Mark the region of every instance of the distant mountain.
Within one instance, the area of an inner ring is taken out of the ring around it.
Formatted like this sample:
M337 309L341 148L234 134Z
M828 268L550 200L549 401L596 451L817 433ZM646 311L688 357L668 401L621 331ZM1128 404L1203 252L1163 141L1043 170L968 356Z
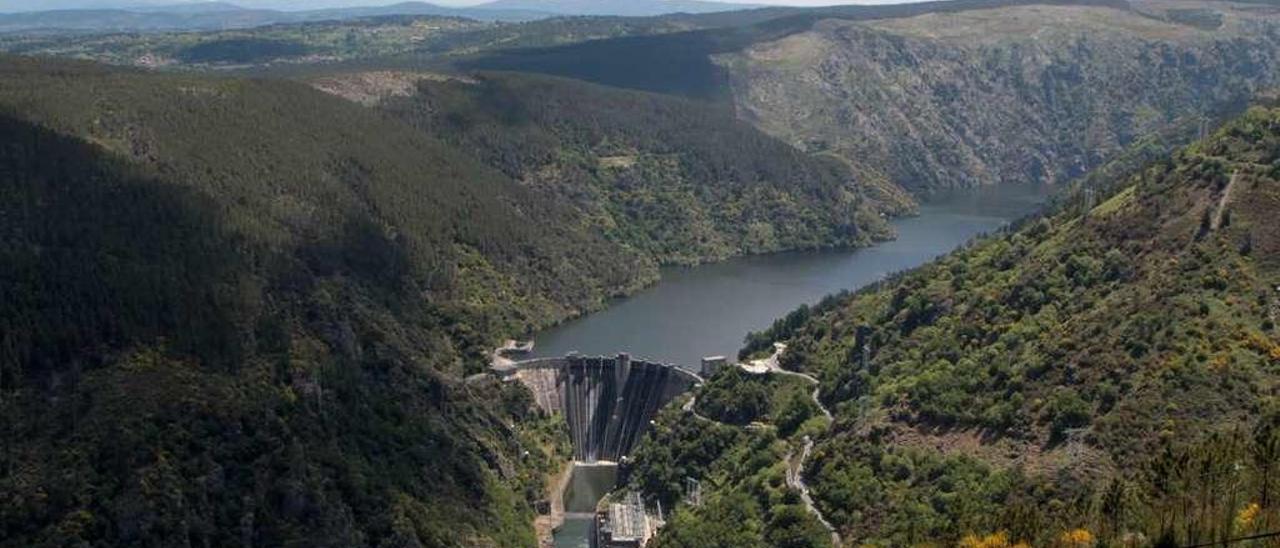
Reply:
M194 2L174 4L150 5L128 7L128 11L163 13L221 13L243 11L247 9L239 5L227 2L209 1Z
M707 13L748 9L761 6L755 5L696 0L495 0L475 7L480 9L523 10L569 15L651 16L673 13Z
M183 14L246 11L271 11L297 13L325 11L355 12L368 11L398 14L407 13L402 9L422 10L423 2L408 2L382 6L378 1L338 0L301 1L297 0L243 0L232 3L219 1L133 0L0 0L0 13L25 13L59 11L105 10L123 10L134 12ZM438 10L471 11L476 8L491 11L517 10L566 15L602 15L643 16L673 13L705 13L736 10L755 6L703 0L495 0L489 3L468 7L431 6Z
M242 7L234 4L217 2L200 2L123 8L61 9L0 14L0 33L65 31L90 32L234 29L282 23L294 23L327 20L339 20L388 15L426 15L446 17L462 17L484 21L525 21L551 17L554 13L496 7L480 8L451 8L423 2L407 2L383 6L316 9L304 11L287 11ZM82 2L75 5L90 4Z
M514 7L510 8L450 7L424 2L403 2L384 6L364 6L317 9L298 12L284 12L288 15L295 17L294 21L308 21L332 19L344 19L396 15L425 15L455 17L463 17L485 21L523 21L541 19L555 15L550 11Z
M1062 182L1097 166L1137 138L1190 111L1213 110L1247 101L1251 93L1280 83L1275 61L1280 57L1280 17L1263 9L1219 2L1180 3L1177 9L1158 1L1073 0L1060 2L1029 0L955 0L943 2L884 6L844 6L803 10L750 25L495 52L461 62L466 68L549 73L607 85L732 102L741 117L805 150L844 157L860 167L863 180L887 180L919 194L998 181ZM769 8L699 17L737 19L775 16L788 8Z

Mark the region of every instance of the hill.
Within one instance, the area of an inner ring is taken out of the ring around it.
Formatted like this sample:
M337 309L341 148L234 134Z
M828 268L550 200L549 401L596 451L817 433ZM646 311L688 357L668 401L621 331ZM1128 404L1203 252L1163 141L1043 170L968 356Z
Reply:
M551 17L552 13L498 7L483 9L447 7L423 2L405 2L373 7L344 7L290 11L245 7L232 4L210 2L201 4L130 7L111 7L64 9L46 9L13 13L0 13L0 33L53 34L148 33L166 31L203 31L252 28L266 25L340 21L383 16L425 16L466 18L478 21L527 21Z
M902 204L871 204L863 195L876 193L851 179L845 166L836 161L808 156L738 120L726 109L666 96L608 88L562 79L512 74L483 74L464 79L417 76L400 73L361 74L320 79L319 86L358 100L379 102L378 109L462 150L472 151L480 161L503 172L538 194L557 197L580 208L592 231L663 263L694 263L737 255L788 250L863 246L890 234L877 212ZM410 86L390 95L377 95L379 82L391 90L394 84Z
M588 232L576 210L548 200L412 128L299 83L142 74L81 64L6 58L1 61L0 260L0 418L1 546L127 544L152 545L302 544L311 546L533 544L531 501L540 496L542 479L563 457L554 451L561 432L532 416L528 394L508 386L460 381L487 365L487 350L499 337L562 319L654 279L654 263Z
M778 13L739 25L649 36L631 36L578 44L487 53L458 63L465 68L534 71L642 90L685 95L732 104L737 114L765 131L811 153L830 154L849 160L864 179L887 179L916 193L995 182L1064 182L1099 166L1139 137L1190 117L1240 107L1257 91L1277 84L1279 11L1272 5L1206 2L1006 2L961 0L953 2L825 8Z
M482 74L475 81L418 77L366 106L295 82L144 72L84 63L0 57L0 242L0 360L2 545L79 544L256 544L458 546L532 544L532 504L543 495L544 479L565 457L563 428L535 412L526 390L479 379L494 343L594 309L657 279L657 265L784 249L863 245L886 232L840 163L809 157L718 110L689 101L542 77Z
M217 30L130 32L101 30L94 32L18 32L0 35L0 51L33 56L50 56L92 60L110 64L162 69L185 69L254 70L261 76L280 77L293 75L290 71L311 75L345 71L398 68L439 69L447 58L500 48L537 47L632 35L683 31L719 22L701 20L713 15L686 15L645 18L600 17L558 17L512 24L481 21L458 17L423 15L371 15L362 17L286 23L262 24L248 28L220 24ZM101 23L94 15L87 18L95 24ZM208 54L235 51L236 55Z
M1203 140L1163 160L1111 180L1109 196L1080 192L1050 213L856 294L833 297L814 308L804 308L749 340L748 355L779 339L789 344L781 365L811 374L821 383L820 399L835 415L833 424L802 432L819 438L805 472L816 506L848 542L897 545L928 541L969 546L1070 545L1074 542L1191 545L1270 531L1280 518L1273 475L1280 458L1280 336L1275 325L1280 308L1280 234L1271 220L1280 204L1280 109L1258 107ZM781 489L779 459L736 469L714 465L752 443L780 455L803 445L798 436L755 434L751 442L719 439L675 417L638 454L636 478L657 485L657 495L673 470L725 488L708 494L707 509L681 507L659 546L719 546L696 542L745 521L746 545L759 545L759 536L807 526L812 546L827 542L810 517L777 515L777 505L799 504L795 490ZM728 521L714 510L746 494L748 511Z
M620 16L652 16L673 13L687 13L691 14L733 11L758 7L753 5L699 0L496 0L476 6L481 9L520 10L551 13L560 15L591 16L601 15Z

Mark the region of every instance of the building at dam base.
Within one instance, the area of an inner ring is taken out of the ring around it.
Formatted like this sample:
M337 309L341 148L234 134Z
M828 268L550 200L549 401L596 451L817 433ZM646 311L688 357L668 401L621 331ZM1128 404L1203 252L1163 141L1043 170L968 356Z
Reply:
M531 390L538 406L546 412L564 417L573 447L575 461L590 463L604 461L618 462L626 459L635 444L647 430L660 409L677 396L688 391L701 382L701 377L675 366L633 359L625 353L612 357L588 357L572 354L564 357L536 359L495 365L494 372L504 379L521 381Z

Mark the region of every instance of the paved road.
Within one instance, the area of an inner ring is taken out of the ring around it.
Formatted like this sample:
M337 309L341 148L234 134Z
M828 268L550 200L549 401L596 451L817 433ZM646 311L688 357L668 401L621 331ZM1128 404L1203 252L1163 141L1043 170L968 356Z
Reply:
M833 547L840 547L842 543L839 533L827 520L813 502L809 489L804 479L804 469L812 451L813 441L807 434L804 438L804 445L799 459L794 459L793 453L789 453L783 458L786 465L786 481L788 486L800 492L801 498L808 511L813 514L830 534ZM785 370L780 365L780 357L788 347L782 343L775 343L775 352L767 358L756 360L740 365L743 370L753 374L774 373L803 379L814 386L811 397L828 421L834 420L833 416L820 399L820 381L808 374ZM702 420L719 422L696 413L696 395L683 405L682 410Z
M832 545L838 547L842 545L841 537L835 528L827 521L822 513L814 504L808 487L803 476L804 466L811 454L813 441L807 434L804 438L804 445L799 459L793 462L790 452L786 457L787 467L786 479L788 486L799 491L802 500L806 507L820 522L827 530L831 536Z

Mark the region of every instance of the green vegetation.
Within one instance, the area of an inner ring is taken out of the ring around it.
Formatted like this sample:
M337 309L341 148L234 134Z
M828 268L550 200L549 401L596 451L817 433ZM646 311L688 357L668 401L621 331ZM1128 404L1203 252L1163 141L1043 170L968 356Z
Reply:
M810 28L720 56L737 108L762 129L810 152L825 152L849 159L861 181L884 179L919 194L998 181L1063 183L1103 165L1137 140L1187 119L1243 108L1257 91L1275 85L1280 65L1279 18L1275 13L1213 1L1187 4L1222 21L1213 30L1170 13L1181 13L1164 2L1133 2L1122 6L1030 5L868 21L827 21Z
M479 159L543 195L557 196L579 207L592 226L611 240L666 263L691 263L737 255L785 250L861 246L889 235L885 224L865 203L843 165L833 160L810 157L734 118L728 110L686 100L544 77L486 73L473 80L422 80L415 95L386 99L381 110L463 150L475 151Z
M707 384L700 390L696 410L707 417L723 423L744 426L754 423L774 425L783 437L789 437L808 421L820 413L811 397L812 385L802 379L774 374L756 375L749 374L738 368L730 368L708 380Z
M667 33L701 27L700 16L674 16L647 18L589 17L556 18L522 23L482 22L464 18L417 15L400 15L338 20L274 24L241 29L166 32L50 34L46 33L8 34L0 37L0 51L28 55L72 57L114 64L183 69L234 68L345 63L372 66L437 65L436 58L448 58L497 49L547 46L630 35Z
M869 289L796 312L750 342L778 337L789 343L783 366L812 373L822 381L822 399L837 412L836 424L819 442L807 474L819 507L850 541L897 545L931 541L992 545L1069 543L1072 539L1186 545L1273 530L1280 521L1274 477L1280 406L1272 391L1280 377L1280 346L1275 317L1280 311L1280 235L1271 219L1280 202L1280 109L1254 108L1207 139L1125 177L1110 196L1089 201L1083 192L1046 215ZM676 521L667 536L699 536L697 523ZM729 485L752 474L750 470L718 480Z
M817 22L830 19L858 21L915 16L928 13L944 13L984 8L1037 3L1033 0L951 0L944 3L927 3L888 5L846 5L810 9L770 8L694 16L689 19L702 24L685 32L643 33L583 43L491 50L477 57L460 59L457 66L466 69L523 71L568 77L612 86L708 99L727 99L731 96L729 71L713 57L717 55L740 51L753 45L780 39L809 29ZM1079 4L1116 5L1110 0L1077 0Z
M73 63L0 59L0 264L0 439L0 545L312 545L531 546L532 499L541 497L543 477L559 466L564 433L540 420L526 391L504 384L459 380L481 369L494 340L586 310L653 278L653 264L586 231L574 210L538 196L451 148L369 110L296 83L147 75Z
M693 415L672 407L660 415L653 430L635 452L629 476L632 487L661 502L665 508L675 508L669 524L655 542L661 547L830 547L830 535L803 503L798 490L787 483L787 468L798 464L805 440L829 426L811 396L813 384L796 376L774 374L752 375L732 366L716 374L697 392ZM695 508L684 503L688 477L701 481L703 504Z
M1275 475L1280 453L1280 227L1280 109L1256 109L1195 146L1148 165L1204 114L1228 110L1277 78L1277 21L1264 11L1217 3L1166 9L1148 2L974 10L1022 2L959 1L943 4L645 18L571 18L508 26L437 17L397 17L198 33L3 38L0 49L148 66L265 69L335 62L345 69L399 68L369 109L290 81L147 73L72 62L0 58L0 449L0 546L108 545L529 546L532 507L567 450L564 428L536 411L525 389L475 378L494 342L594 309L654 280L661 263L690 263L747 253L865 245L887 234L876 212L904 202L893 183L921 191L993 180L1064 180L1110 160L1049 214L874 287L800 309L747 341L744 358L787 340L783 366L820 378L830 425L799 378L723 372L703 386L693 416L668 408L635 453L630 482L674 511L656 546L827 546L828 535L787 476L813 437L818 442L804 469L818 507L850 542L878 544L1208 543L1280 527ZM449 65L469 69L519 69L695 98L686 99L539 76L494 73L398 79ZM703 505L681 504L689 477L703 481Z
M178 53L178 58L184 63L230 63L241 64L262 62L284 57L297 57L310 53L311 49L302 43L291 41L254 38L240 38L238 39L226 39L201 43L185 48Z
M665 508L672 508L685 494L685 478L699 479L702 485L703 506L679 505L655 542L655 546L667 548L682 547L738 548L743 547L825 547L831 545L826 530L802 504L797 491L787 486L785 456L798 452L798 439L782 440L775 428L743 428L693 419L672 406L660 416L655 427L636 452L631 479L632 486L661 501Z

